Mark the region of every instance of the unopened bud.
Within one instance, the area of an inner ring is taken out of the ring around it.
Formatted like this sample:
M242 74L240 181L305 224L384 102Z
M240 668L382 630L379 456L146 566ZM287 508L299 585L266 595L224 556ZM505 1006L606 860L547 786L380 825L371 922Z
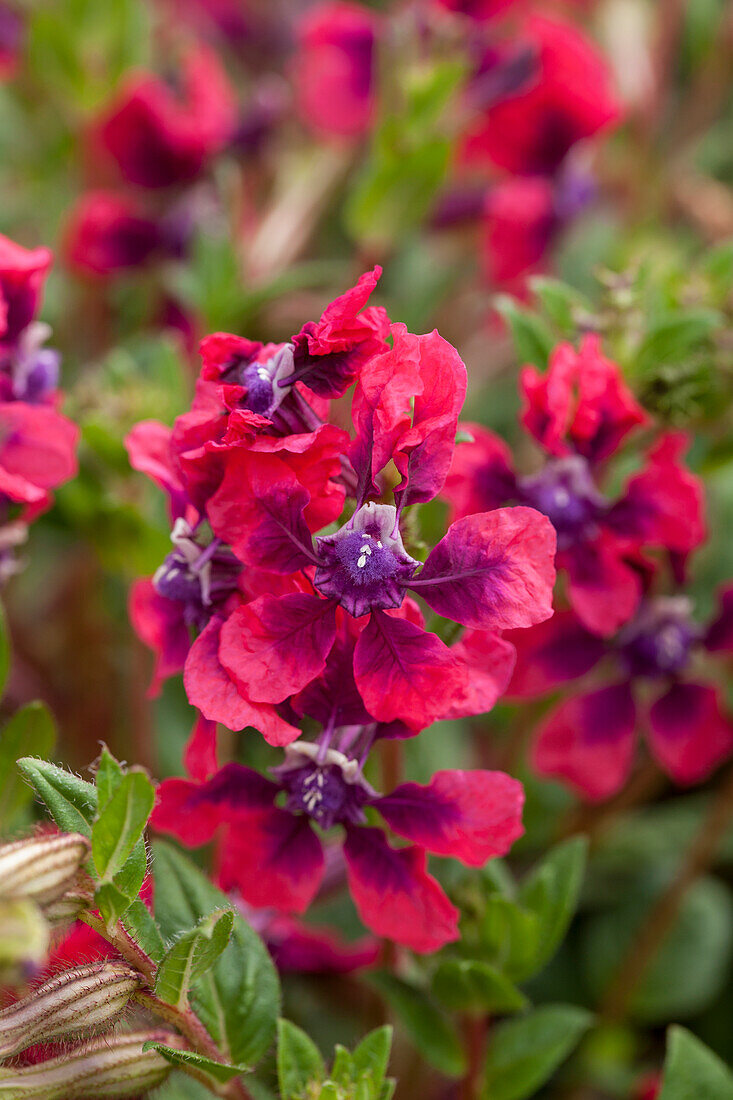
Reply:
M89 908L91 903L91 896L76 890L67 892L57 899L42 906L43 917L52 925L70 923L78 919L82 912Z
M0 847L0 896L30 898L41 904L52 902L63 895L71 886L79 870L88 857L90 850L89 840L79 834L62 834L58 835L30 837Z
M142 1046L150 1040L177 1047L183 1046L181 1038L173 1033L162 1030L147 1030L99 1038L81 1051L73 1051L53 1059L20 1069L0 1069L0 1100L111 1100L140 1095L162 1083L173 1067L155 1050L143 1052Z
M111 1027L121 1016L133 992L143 984L142 976L123 961L108 961L88 964L55 975L22 1000L0 1012L0 1060L10 1057L35 1043L67 1038L84 1038Z

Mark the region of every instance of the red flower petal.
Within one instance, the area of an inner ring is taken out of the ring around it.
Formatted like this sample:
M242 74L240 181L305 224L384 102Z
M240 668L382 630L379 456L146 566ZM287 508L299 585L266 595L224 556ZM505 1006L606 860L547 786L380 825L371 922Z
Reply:
M393 831L435 854L452 857L472 866L481 866L489 859L505 855L524 830L521 821L524 793L521 783L502 772L446 770L437 772L426 787L412 782L404 784L374 803Z
M718 764L733 751L733 723L723 715L717 693L714 688L696 683L677 683L651 706L649 714L650 730L648 740L652 753L664 770L677 782L686 784L698 782L706 778Z
M595 635L586 630L572 611L555 611L552 618L525 630L509 632L506 640L511 641L516 648L516 666L508 688L508 695L516 697L529 697L545 694L559 685L583 676L600 661L607 651L605 643Z
M182 671L191 646L191 638L183 617L181 604L160 595L155 589L151 580L144 578L134 582L130 590L128 610L133 627L138 636L155 654L155 668L148 695L153 697L159 694L164 680Z
M431 952L458 939L458 911L450 902L440 886L425 870L425 852L418 847L410 846L396 850L390 847L379 828L348 828L344 850L349 888L363 923L376 934L393 940L421 953Z
M591 801L607 799L622 787L630 771L633 757L636 711L628 684L620 683L586 694L576 696L560 704L542 723L533 751L533 765L539 773L564 779Z
M465 625L481 629L504 629L530 626L552 615L552 592L555 579L554 557L556 545L556 532L548 518L531 508L517 507L496 510L464 518L453 523L444 537L432 551L419 575L411 584L436 612Z
M464 683L461 691L457 692L446 718L454 719L488 713L506 690L511 678L516 658L515 647L499 635L489 631L467 630L459 642L451 647L452 654L461 664L465 671Z

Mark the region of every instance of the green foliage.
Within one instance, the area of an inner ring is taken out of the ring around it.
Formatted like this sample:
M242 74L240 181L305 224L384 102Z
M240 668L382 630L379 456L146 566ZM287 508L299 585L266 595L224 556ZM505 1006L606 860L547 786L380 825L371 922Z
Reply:
M697 1038L684 1028L673 1025L668 1031L667 1052L664 1067L663 1082L659 1100L733 1100L733 1074L727 1066Z
M23 780L16 763L23 754L28 753L39 756L47 756L53 749L56 739L56 729L53 717L43 702L32 702L18 710L8 721L0 733L0 827L5 828L10 825L31 798L31 790Z
M520 1011L527 1006L527 999L506 976L489 964L478 960L447 958L439 962L432 979L432 993L448 1009L469 1013L484 1013L501 1014Z
M279 1019L278 1026L277 1070L281 1100L377 1100L389 1100L394 1090L394 1082L386 1077L392 1038L392 1028L385 1026L370 1032L352 1052L338 1045L330 1075L317 1047L306 1033L287 1020Z
M450 1018L424 989L416 984L397 977L385 971L369 973L368 980L382 995L393 1010L416 1047L429 1063L449 1077L460 1077L465 1071L466 1065L465 1056L456 1030Z
M538 316L531 311L520 307L513 299L505 295L501 295L494 300L495 307L507 323L514 343L517 358L520 364L534 364L542 369L546 368L554 343L552 333Z
M162 1000L180 1009L184 1009L188 1001L188 994L191 984L212 966L228 945L233 927L234 915L232 909L216 912L200 921L196 928L182 934L166 953L159 966L156 978L155 993Z
M231 940L212 967L191 982L190 991L191 1004L221 1050L233 1065L253 1065L264 1055L273 1039L279 1007L279 985L275 969L263 943L239 914L234 914ZM187 858L169 844L158 842L153 845L153 870L155 881L155 917L165 940L172 944L185 931L194 928L213 913L228 908L228 900Z
M530 1096L548 1080L559 1066L570 1054L590 1025L593 1017L587 1011L573 1006L549 1005L533 1010L523 1017L500 1023L493 1029L485 1067L484 1100L522 1100Z
M217 1062L194 1051L177 1049L155 1041L149 1041L143 1045L143 1050L152 1049L156 1050L174 1066L186 1068L191 1067L198 1071L207 1075L217 1082L224 1083L249 1071L250 1067L243 1065L230 1065Z
M32 757L25 757L18 760L18 769L34 789L37 796L45 805L50 815L62 831L79 833L91 838L93 823L97 809L97 792L93 785L80 779L64 769L43 760Z

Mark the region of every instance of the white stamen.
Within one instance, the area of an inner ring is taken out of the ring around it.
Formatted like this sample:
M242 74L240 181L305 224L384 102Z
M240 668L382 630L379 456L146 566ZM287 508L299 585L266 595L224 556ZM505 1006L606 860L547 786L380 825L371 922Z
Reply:
M364 568L366 564L367 558L365 554L362 554L359 558L357 562L358 568Z
M558 487L555 491L555 502L557 506L563 508L570 502L570 495L566 488Z

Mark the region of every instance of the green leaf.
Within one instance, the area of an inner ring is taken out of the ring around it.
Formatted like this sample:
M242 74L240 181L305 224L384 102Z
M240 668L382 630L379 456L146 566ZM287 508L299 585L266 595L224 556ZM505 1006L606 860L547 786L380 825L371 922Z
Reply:
M97 764L95 780L98 796L98 805L100 810L104 809L107 803L122 781L124 774L122 767L110 752L106 745L104 745Z
M722 325L722 317L717 311L706 309L688 309L672 314L666 314L656 320L648 329L636 355L636 367L643 372L673 362L679 362L706 341L711 335L714 329Z
M192 1005L219 1047L231 1063L253 1065L265 1054L273 1039L279 1008L279 985L276 970L263 943L242 917L235 912L231 941L214 965L193 983L190 996ZM155 916L164 938L171 944L183 929L189 928L213 912L229 907L229 899L200 872L187 857L165 841L153 844L153 870L155 881Z
M353 1071L356 1077L368 1072L374 1081L378 1095L384 1083L389 1062L393 1035L393 1030L391 1026L385 1025L370 1032L353 1051L352 1058Z
M211 1100L211 1091L202 1083L183 1072L173 1072L163 1084L154 1092L155 1100Z
M234 914L230 909L203 918L196 928L184 933L168 951L161 963L156 978L155 992L160 999L180 1009L185 1009L188 1002L188 993L191 983L214 964L228 944L234 923Z
M96 869L103 882L109 882L121 871L140 839L154 805L155 797L154 789L148 777L141 771L132 771L122 778L119 785L101 811L92 831L92 855Z
M311 1084L323 1082L325 1075L325 1065L317 1047L307 1034L295 1025L284 1019L279 1019L277 1023L278 1044L277 1049L277 1070L279 1087L283 1100L294 1100L306 1096Z
M152 1049L157 1051L171 1064L178 1067L192 1067L211 1076L215 1081L225 1083L233 1078L249 1071L249 1067L241 1065L231 1065L217 1062L194 1051L184 1050L169 1047L155 1041L149 1041L143 1044L143 1051Z
M525 880L520 890L519 901L527 909L536 913L539 919L539 936L530 971L521 978L528 977L545 965L554 954L564 937L577 906L587 857L587 840L583 837L574 837L558 845L548 853Z
M506 295L499 295L494 302L494 306L508 324L520 364L534 364L542 369L546 367L555 342L552 334L542 320L534 313L518 306L514 299Z
M676 1024L668 1029L667 1050L665 1061L662 1087L658 1100L733 1100L733 1074L726 1064L697 1038L685 1029Z
M0 734L0 825L8 825L31 798L31 793L27 783L23 782L15 762L24 752L46 758L51 752L56 739L55 720L43 702L30 703L16 712L9 720Z
M521 1018L499 1023L492 1031L489 1050L485 1065L484 1100L521 1100L532 1095L547 1081L562 1062L567 1058L591 1023L592 1015L583 1009L572 1006L555 1005L538 1008Z
M97 809L97 792L93 785L80 779L67 771L43 760L32 757L24 757L18 761L18 768L34 789L39 798L44 802L51 816L62 831L69 832L77 832L88 837L92 835L92 825Z
M121 918L124 928L133 939L153 961L160 962L165 954L166 948L159 929L152 915L142 900L136 899L127 909Z
M481 936L486 948L492 954L494 964L512 980L518 981L534 971L534 960L537 956L542 931L540 919L537 913L526 910L508 897L497 895L486 898L481 923Z
M530 288L539 300L546 314L565 337L575 336L578 328L577 317L592 314L592 303L574 288L558 279L545 276L534 276L529 281Z
M436 998L449 1009L464 1012L478 1012L505 1013L519 1011L526 1007L527 999L499 970L487 963L475 960L449 959L441 960L433 976L432 991Z
M378 971L369 975L367 979L384 997L395 1012L420 1053L436 1068L450 1077L460 1077L465 1071L465 1055L453 1024L423 989L383 971Z
M354 1079L354 1073L351 1053L346 1048L339 1044L335 1045L335 1055L330 1074L330 1079L340 1086L345 1087L350 1085Z

